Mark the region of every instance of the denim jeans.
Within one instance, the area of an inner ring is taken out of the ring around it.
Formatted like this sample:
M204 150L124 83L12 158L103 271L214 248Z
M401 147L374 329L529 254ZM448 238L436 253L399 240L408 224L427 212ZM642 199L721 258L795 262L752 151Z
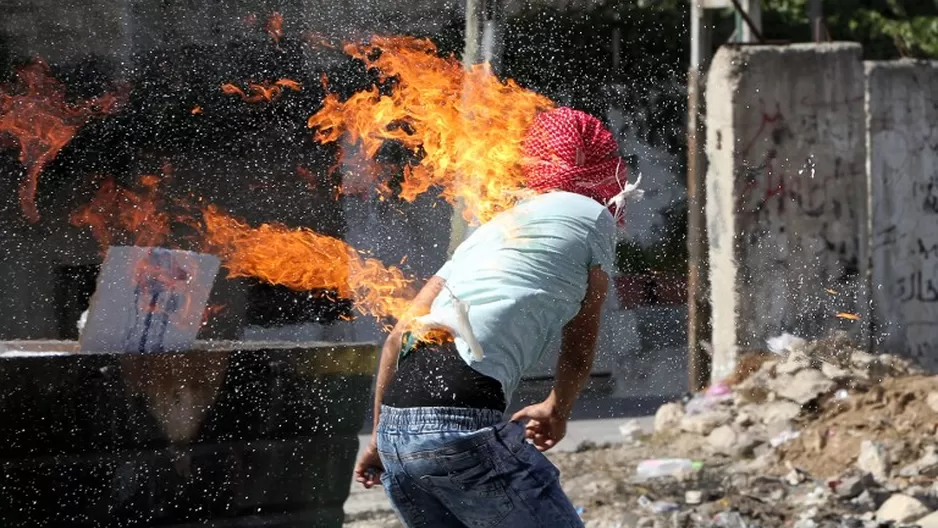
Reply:
M502 413L497 411L442 407L397 408L382 406L377 434L377 448L385 470L381 478L384 489L402 522L409 527L457 527L480 528L498 526L515 528L554 527L582 527L583 523L560 486L558 470L546 457L524 439L524 427L517 422L502 422Z

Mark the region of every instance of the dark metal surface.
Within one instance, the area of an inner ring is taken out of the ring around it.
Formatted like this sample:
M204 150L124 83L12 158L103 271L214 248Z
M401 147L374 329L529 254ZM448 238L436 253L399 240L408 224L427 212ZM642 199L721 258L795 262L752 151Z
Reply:
M78 354L0 359L0 439L0 526L291 526L341 526L348 484L358 446L357 437L369 399L377 347L365 345L243 343L217 345L179 354Z

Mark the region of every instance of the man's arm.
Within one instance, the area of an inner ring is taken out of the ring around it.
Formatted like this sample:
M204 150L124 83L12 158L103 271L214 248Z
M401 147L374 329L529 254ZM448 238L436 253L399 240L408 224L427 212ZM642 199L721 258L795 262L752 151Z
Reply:
M403 335L409 323L415 318L427 314L433 301L442 290L445 280L438 276L433 276L427 282L411 303L411 307L407 314L400 319L390 333L382 348L376 382L374 400L374 417L373 438L378 426L382 399L386 387L393 377L396 370Z
M590 270L587 291L579 312L563 329L561 348L556 369L554 387L548 399L555 407L557 413L566 420L569 416L578 396L591 372L600 326L602 307L605 301L609 280L608 275L599 267L595 267Z

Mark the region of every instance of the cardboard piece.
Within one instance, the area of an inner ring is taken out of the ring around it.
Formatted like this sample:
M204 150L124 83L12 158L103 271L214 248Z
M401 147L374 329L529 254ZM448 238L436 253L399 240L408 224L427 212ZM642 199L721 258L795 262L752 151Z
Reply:
M80 352L146 352L179 351L191 348L197 336L213 282L220 266L220 260L212 255L150 247L113 246L108 249L90 304L87 321L80 337Z

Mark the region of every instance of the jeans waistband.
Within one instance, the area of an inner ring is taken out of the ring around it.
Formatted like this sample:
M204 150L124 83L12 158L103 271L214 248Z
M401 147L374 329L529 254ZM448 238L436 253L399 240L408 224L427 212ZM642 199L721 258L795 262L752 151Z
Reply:
M457 408L449 407L424 407L398 408L382 405L379 426L386 430L405 430L412 433L427 432L455 432L460 431L471 432L495 425L503 420L503 412L490 409Z

